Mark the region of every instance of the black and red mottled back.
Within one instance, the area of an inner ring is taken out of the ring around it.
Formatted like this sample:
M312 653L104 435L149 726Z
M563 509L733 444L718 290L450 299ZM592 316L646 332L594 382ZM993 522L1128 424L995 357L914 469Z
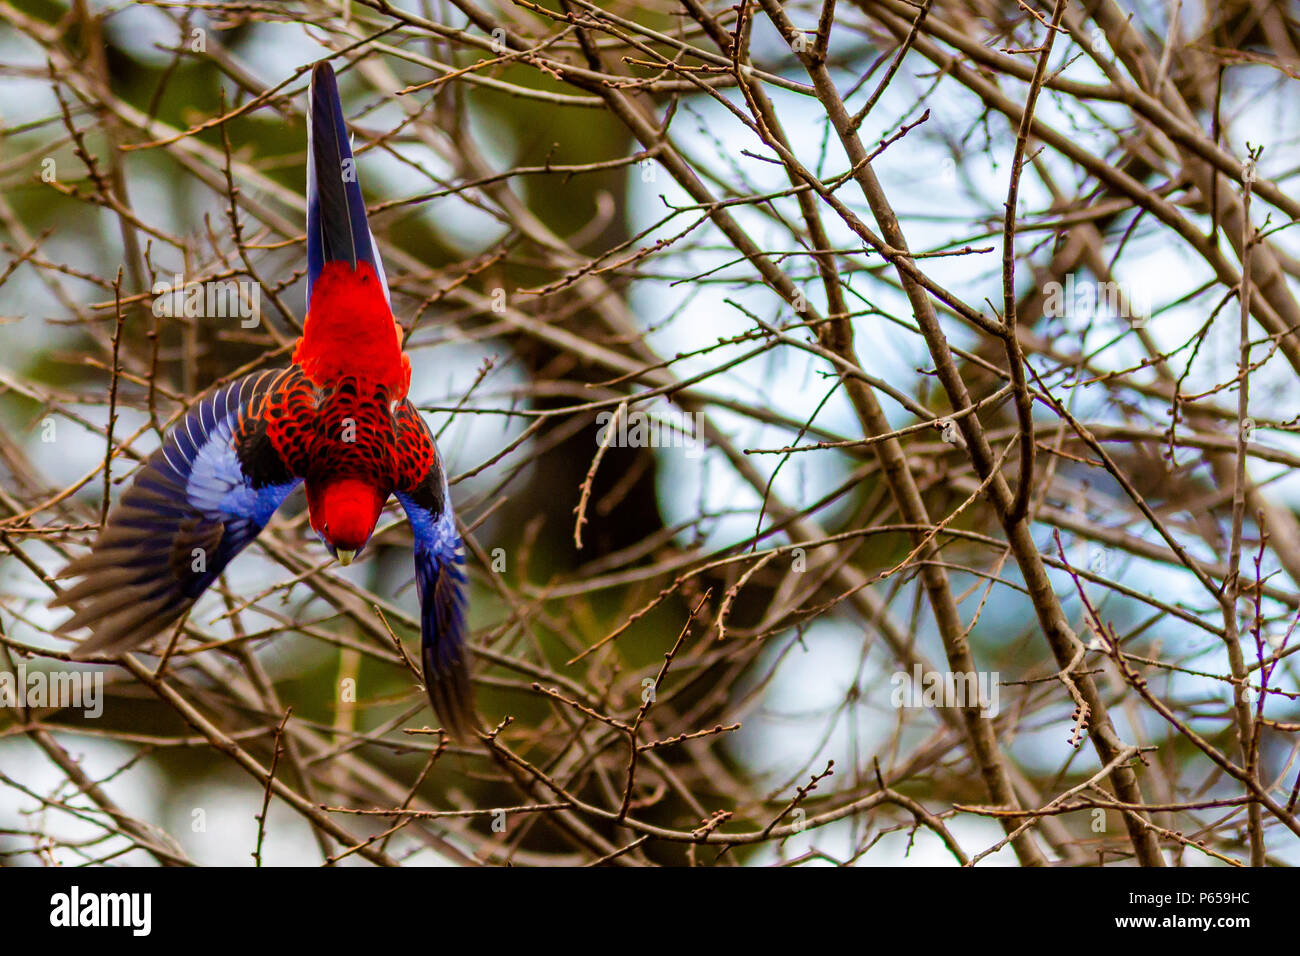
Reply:
M308 481L323 481L333 478L359 478L369 481L386 494L396 486L397 464L396 425L391 407L392 401L385 385L347 376L328 389L312 389L310 405L301 393L286 394L282 417L273 416L269 428L271 439L285 457L294 461Z

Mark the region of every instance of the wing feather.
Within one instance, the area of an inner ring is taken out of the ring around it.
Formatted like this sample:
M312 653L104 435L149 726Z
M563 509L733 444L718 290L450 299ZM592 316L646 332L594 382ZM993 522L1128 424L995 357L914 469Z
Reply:
M58 577L82 579L61 592L50 605L73 607L74 613L61 629L69 633L89 627L91 635L78 646L77 656L124 653L174 624L261 529L301 479L284 461L263 459L277 455L271 442L247 442L249 430L268 427L263 414L278 391L296 386L301 373L297 368L247 375L204 396L172 430L160 448L142 465L101 530L90 552L67 565Z
M465 594L464 549L452 510L446 476L432 435L415 407L405 400L396 411L400 460L399 486L394 493L407 515L413 534L417 589L421 606L421 660L426 690L434 710L454 737L465 740L479 726L471 681Z

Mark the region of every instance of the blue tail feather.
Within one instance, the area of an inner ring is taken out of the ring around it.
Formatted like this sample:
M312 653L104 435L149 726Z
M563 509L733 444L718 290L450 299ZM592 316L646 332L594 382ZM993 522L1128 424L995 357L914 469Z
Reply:
M309 96L307 190L307 300L310 307L312 289L326 263L344 262L356 269L361 262L370 264L388 292L383 269L369 225L334 71L327 61L320 61L313 69Z

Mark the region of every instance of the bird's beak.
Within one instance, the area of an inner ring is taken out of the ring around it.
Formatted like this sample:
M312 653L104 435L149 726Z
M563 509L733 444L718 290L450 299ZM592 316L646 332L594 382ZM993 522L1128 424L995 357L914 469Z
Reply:
M357 552L353 550L338 549L336 553L339 563L345 567L351 564L355 557Z

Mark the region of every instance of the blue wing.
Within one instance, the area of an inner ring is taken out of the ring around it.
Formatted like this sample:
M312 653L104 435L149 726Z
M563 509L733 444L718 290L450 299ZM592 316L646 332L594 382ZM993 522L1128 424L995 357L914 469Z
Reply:
M110 514L89 554L70 563L58 577L83 579L60 593L50 604L71 606L76 613L61 629L67 632L89 627L93 634L78 646L77 656L123 653L175 623L232 560L255 536L301 479L282 460L267 437L268 415L275 399L297 383L302 374L296 369L254 373L211 392L192 407L134 476L132 483Z
M314 65L309 95L307 184L307 301L310 310L312 289L325 263L346 262L355 268L364 261L374 268L388 299L388 288L382 264L370 229L333 69L326 60Z
M406 401L396 411L398 444L401 453L400 486L394 493L406 513L413 533L417 589L421 607L421 661L427 693L436 713L454 737L465 740L478 725L471 681L466 619L464 548L453 514L446 477L433 438L416 409Z

